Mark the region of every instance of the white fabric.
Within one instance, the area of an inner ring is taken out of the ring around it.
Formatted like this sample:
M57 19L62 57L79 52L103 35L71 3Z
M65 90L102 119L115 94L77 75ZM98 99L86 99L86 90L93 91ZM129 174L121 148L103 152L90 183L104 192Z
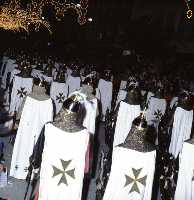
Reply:
M194 153L194 146L193 144L185 143L183 145L182 153L180 153L179 164L179 169L177 185L175 195L174 200L194 200L194 161L193 157Z
M97 99L95 99L97 98L93 99L90 101L86 101L84 105L85 105L86 111L86 115L83 122L83 125L89 132L90 133L94 135L95 131L96 116L97 110Z
M25 179L27 174L27 170L24 170L29 167L29 157L32 155L33 149L44 125L48 122L53 120L53 107L52 100L50 99L43 101L39 101L28 96L26 99L22 113L19 126L17 133L13 151L10 172L10 176L12 176L18 179Z
M169 153L171 153L176 159L182 148L182 146L184 142L185 141L189 139L190 139L191 132L193 119L193 110L189 111L187 111L179 107L177 107L175 111L173 125L172 130L171 141L169 149Z
M31 76L35 78L39 78L40 79L42 77L43 73L43 71L35 69L33 69L31 73Z
M56 109L56 113L57 115L60 110L61 110L64 100L67 98L68 90L66 83L52 82L50 90L50 96L53 100L55 104Z
M9 112L12 113L10 112L18 111L19 108L25 96L26 96L30 93L31 93L33 85L33 79L31 78L24 78L17 76L16 75L13 81L13 86L11 95L11 99ZM22 91L22 88L24 93L20 95L20 94L17 93L20 91Z
M42 78L48 83L52 83L53 79L53 77L49 77L45 75L41 75L41 79Z
M22 71L18 69L14 69L11 73L10 79L10 83L11 83L15 76L16 75L20 73Z
M113 89L113 85L111 81L107 81L103 79L100 79L98 84L98 88L100 93L101 99L100 99L102 106L102 113L103 119L101 120L105 120L105 117L107 109L111 110L112 95Z
M2 79L2 83L1 87L5 89L6 87L6 82L8 73L12 72L14 69L15 68L17 67L17 64L15 64L15 60L11 59L8 59L7 63L5 67L5 71L3 76Z
M150 98L154 96L154 94L152 92L148 91L146 103L149 103Z
M95 131L96 118L97 114L98 104L97 98L91 99L93 100L88 100L87 96L79 91L76 91L71 94L70 95L70 96L74 94L78 94L82 96L83 98L82 104L84 105L86 113L85 112L85 116L83 120L83 126L87 129L90 134L94 135Z
M75 91L80 89L81 79L80 77L74 77L70 75L69 75L67 79L66 83L68 86L68 94L70 94L74 92Z
M113 146L114 147L124 142L131 128L133 120L140 115L140 110L141 112L140 105L130 105L122 101L121 100L120 104L117 118L115 130Z
M104 195L103 200L151 200L152 192L152 188L154 176L155 168L155 162L156 152L154 151L145 153L139 152L125 148L121 147L115 147L113 150L113 156L111 170L106 190ZM139 193L135 191L131 191L131 190L135 183L135 181L133 181L129 184L126 185L126 176L128 176L135 180L134 172L133 174L132 168L140 171L137 177L136 183L139 190ZM147 176L145 181L145 185L141 184L138 180L146 176Z
M161 99L153 97L150 97L148 108L146 111L145 115L147 123L150 125L154 123L154 121L158 121L157 116L158 111L163 116L165 114L167 103L165 99Z
M66 200L64 199L73 200L81 200L83 181L84 176L85 158L89 140L89 135L86 129L78 132L73 133L69 133L57 128L51 124L47 124L45 127L45 140L43 153L41 166L40 179L39 196L38 200ZM54 171L53 166L61 170L66 172L65 174L67 183L67 185L63 183L59 184L60 179L62 178L62 173L60 173L56 176L53 177ZM71 161L65 170L62 165L61 160L66 161ZM68 170L72 170L74 169L74 178L73 178L67 174Z
M116 108L121 101L125 100L125 99L127 95L127 91L123 90L119 90L118 94L115 108Z
M126 89L127 81L121 80L120 86L120 90L125 90Z
M173 97L170 103L170 107L172 110L173 106L176 106L178 103L178 97Z

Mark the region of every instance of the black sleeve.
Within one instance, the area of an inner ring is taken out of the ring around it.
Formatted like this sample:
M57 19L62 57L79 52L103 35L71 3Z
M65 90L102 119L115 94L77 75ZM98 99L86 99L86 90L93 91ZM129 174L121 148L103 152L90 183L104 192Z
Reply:
M30 157L30 165L32 165L34 169L36 169L40 167L41 165L42 159L42 155L44 146L45 138L44 131L45 133L45 126L44 126L39 137L35 146L34 145L33 153Z

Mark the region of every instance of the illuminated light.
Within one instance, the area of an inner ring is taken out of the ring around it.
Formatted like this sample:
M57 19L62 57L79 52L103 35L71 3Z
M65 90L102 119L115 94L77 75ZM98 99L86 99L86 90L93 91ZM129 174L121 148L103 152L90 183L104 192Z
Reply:
M92 18L88 18L88 21L91 22L94 20Z
M191 9L189 5L190 0L185 0L185 1L187 8L186 17L189 19L191 19L193 14Z
M11 1L7 2L1 6L0 7L0 28L2 28L6 30L11 30L17 32L24 30L24 31L29 32L29 27L33 27L37 32L41 27L45 27L51 34L51 27L49 22L45 20L45 19L42 15L43 10L45 6L50 5L54 7L56 13L55 16L57 20L61 20L64 16L65 12L69 9L75 10L78 16L77 20L80 25L84 25L87 21L86 14L87 16L88 4L88 0L80 0L80 4L75 4L68 1L69 0L64 0L64 3L61 3L60 0L41 0L38 2L34 0L32 0L30 4L28 4L26 9L23 9L20 5L20 0L9 0Z
M192 13L193 15L192 10L188 10L187 13L187 18L190 19L192 18Z

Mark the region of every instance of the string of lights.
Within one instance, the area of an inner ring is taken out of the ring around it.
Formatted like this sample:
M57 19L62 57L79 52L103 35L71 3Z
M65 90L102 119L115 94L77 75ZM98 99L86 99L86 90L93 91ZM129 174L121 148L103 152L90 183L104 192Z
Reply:
M74 10L77 13L78 17L78 23L81 25L85 24L87 21L86 17L88 8L88 0L81 0L79 4L75 4L70 2L66 0L62 3L58 0L42 0L36 1L32 0L31 3L28 4L26 9L23 9L20 4L20 0L9 0L11 1L7 2L1 6L0 7L0 28L2 28L6 30L11 30L17 32L24 30L24 31L29 32L30 28L34 28L35 31L37 31L42 27L46 28L51 34L51 26L49 22L42 16L43 10L45 6L50 5L54 7L56 13L55 14L57 20L61 20L64 16L65 12L70 9Z
M192 9L191 9L189 4L189 0L185 0L185 1L187 8L186 17L189 19L191 19L193 15Z

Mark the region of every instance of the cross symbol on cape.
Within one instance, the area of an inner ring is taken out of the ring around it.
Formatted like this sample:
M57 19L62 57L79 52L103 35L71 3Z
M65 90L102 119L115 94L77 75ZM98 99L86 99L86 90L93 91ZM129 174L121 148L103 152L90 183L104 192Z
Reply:
M19 88L17 91L17 95L21 98L25 97L27 95L27 91L25 91L25 87L21 87L19 91Z
M63 103L65 99L65 95L64 97L63 93L59 93L58 97L57 95L56 97L56 101L57 99L58 103Z
M161 119L163 114L162 114L161 110L157 109L154 113L154 115L158 121L159 120Z
M60 159L63 169L63 170L60 169L54 166L51 167L53 167L53 171L54 171L52 178L53 176L53 178L59 175L62 175L60 180L58 184L58 186L63 183L64 184L67 186L68 186L67 177L67 175L74 179L75 179L75 168L70 170L67 170L68 167L72 161L73 160L65 161L61 159Z
M123 186L126 187L130 184L133 183L133 184L129 192L129 193L136 192L140 194L140 189L139 191L138 183L143 184L141 185L146 186L146 183L147 175L143 177L139 178L139 176L142 170L142 168L138 169L136 169L132 168L133 174L133 176L136 178L133 178L127 175L125 175L126 181L125 185Z

